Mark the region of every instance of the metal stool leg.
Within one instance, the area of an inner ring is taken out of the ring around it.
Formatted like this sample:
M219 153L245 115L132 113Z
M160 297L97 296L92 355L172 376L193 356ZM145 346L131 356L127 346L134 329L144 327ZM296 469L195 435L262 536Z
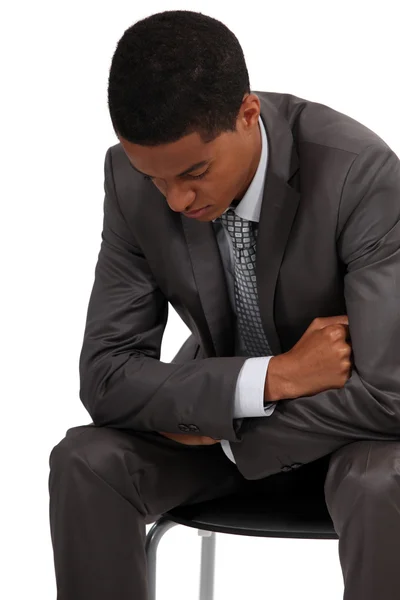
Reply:
M200 591L199 600L213 600L214 596L214 583L215 561L215 553L216 537L215 532L211 532L202 530L198 530L198 534L202 537L201 552L200 584Z
M171 528L178 524L165 517L160 517L148 532L146 538L145 548L147 559L148 589L148 600L156 600L156 560L158 544L165 533Z

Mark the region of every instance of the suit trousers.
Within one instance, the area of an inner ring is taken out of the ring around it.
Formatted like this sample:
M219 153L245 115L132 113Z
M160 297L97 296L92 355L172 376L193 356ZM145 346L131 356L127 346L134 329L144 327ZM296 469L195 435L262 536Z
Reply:
M307 498L322 494L339 537L339 555L344 581L344 600L398 600L400 596L400 582L398 575L400 556L400 441L358 441L289 472L279 472L257 480L246 480L235 466L225 455L219 443L209 446L188 446L169 439L155 432L140 432L110 427L98 427L93 423L68 429L64 438L51 450L49 482L50 504L50 522L58 600L147 600L147 570L145 550L146 525L155 521L163 513L177 506L224 496L232 493L273 495L277 502L307 502ZM310 577L314 568L310 564Z

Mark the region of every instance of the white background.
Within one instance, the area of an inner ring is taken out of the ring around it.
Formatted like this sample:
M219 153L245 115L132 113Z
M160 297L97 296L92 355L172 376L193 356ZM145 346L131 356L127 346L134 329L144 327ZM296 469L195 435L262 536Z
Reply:
M108 113L106 91L109 68L116 44L127 28L141 18L160 11L178 9L196 10L221 20L237 35L245 54L252 89L288 93L328 105L359 120L380 135L400 155L399 94L399 40L395 0L315 2L305 1L229 3L219 0L208 2L157 2L93 1L39 2L10 2L1 9L1 198L2 345L1 406L1 548L3 557L0 581L0 598L55 600L56 592L48 516L48 460L51 448L61 440L68 428L92 421L79 399L78 359L82 343L86 312L101 240L104 160L108 147L117 143ZM257 599L339 600L344 592L336 541L262 539L217 535L216 600ZM158 599L195 600L198 596L198 574L200 543L196 530L177 527L168 532L159 546ZM163 340L161 360L169 362L190 333L170 306L170 317Z

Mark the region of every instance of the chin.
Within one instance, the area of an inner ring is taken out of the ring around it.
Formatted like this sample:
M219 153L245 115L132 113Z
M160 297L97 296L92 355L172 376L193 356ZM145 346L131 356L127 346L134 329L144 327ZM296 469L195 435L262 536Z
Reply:
M205 222L212 221L215 217L211 212L210 213L197 218L196 220L200 221L201 222Z

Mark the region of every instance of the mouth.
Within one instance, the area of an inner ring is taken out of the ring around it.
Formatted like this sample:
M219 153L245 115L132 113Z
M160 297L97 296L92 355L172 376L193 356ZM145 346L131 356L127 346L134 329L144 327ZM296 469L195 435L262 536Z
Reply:
M182 213L186 216L191 217L196 217L201 215L207 211L210 207L210 205L208 205L200 209L195 210L195 211L186 212Z

